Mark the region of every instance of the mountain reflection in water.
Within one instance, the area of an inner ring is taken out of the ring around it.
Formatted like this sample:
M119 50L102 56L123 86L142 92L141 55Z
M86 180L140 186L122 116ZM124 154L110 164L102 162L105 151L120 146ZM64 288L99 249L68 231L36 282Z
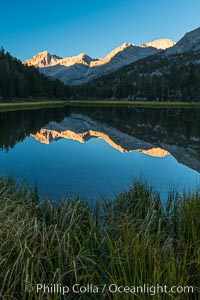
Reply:
M162 179L166 185L188 182L188 187L192 186L199 183L200 161L200 129L197 124L200 117L200 110L194 109L148 109L128 107L66 107L55 109L45 109L30 111L6 112L0 114L0 146L2 150L0 154L0 174L14 174L14 177L20 178L21 176L16 170L20 159L20 168L23 168L23 157L36 162L29 171L24 169L25 178L29 177L28 181L43 181L43 189L47 194L51 187L52 180L57 181L54 192L49 195L62 195L69 192L75 194L75 187L80 187L84 190L88 184L92 196L93 190L92 186L104 185L106 189L100 188L98 194L109 194L109 188L114 191L116 187L125 187L136 176L148 174L150 181L154 186L154 173L161 174L166 171L171 174L177 170L177 182L173 182L171 175ZM114 153L101 143L96 143L97 139L105 141L109 146L126 156L122 157ZM149 157L168 159L170 163L146 160L143 156L137 156L144 154ZM54 174L54 179L44 170L49 168L51 161L61 159L50 169ZM88 146L82 149L69 141L87 142ZM36 175L36 164L42 165L41 176ZM130 156L125 155L133 151L138 154L130 162ZM179 162L189 168L178 170L182 166L177 163ZM44 163L44 152L50 160ZM117 172L119 177L123 177L121 181L115 178ZM148 165L152 169L150 173L146 172ZM79 178L78 173L88 173ZM182 179L180 172L185 174L185 180ZM170 157L174 157L178 162L173 162ZM74 177L70 185L69 176ZM69 169L70 161L75 163ZM64 164L67 169L61 169ZM37 157L31 157L37 153ZM42 147L45 143L47 148ZM94 158L95 152L98 157ZM25 163L31 165L30 161ZM108 177L113 177L113 181ZM46 187L44 182L46 179Z
M107 125L94 121L90 118L83 115L77 114L73 114L69 117L66 117L63 121L59 123L55 122L51 122L35 134L31 134L31 136L40 142L45 144L49 144L53 141L55 141L61 138L70 139L78 141L83 143L93 138L101 138L108 144L115 149L123 153L128 152L135 150L152 156L163 157L169 154L169 152L163 149L159 148L154 148L152 144L146 142L131 136L120 131Z

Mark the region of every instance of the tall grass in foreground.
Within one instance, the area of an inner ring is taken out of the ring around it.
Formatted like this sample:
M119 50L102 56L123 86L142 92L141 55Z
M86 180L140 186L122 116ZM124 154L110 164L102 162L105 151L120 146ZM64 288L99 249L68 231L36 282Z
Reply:
M55 207L48 201L38 201L37 193L24 186L20 187L9 179L0 179L0 299L113 299L200 299L200 225L199 221L200 207L200 192L181 196L174 193L170 193L167 205L163 207L159 195L153 192L146 184L134 183L132 188L127 192L122 193L114 202L110 203L105 201L91 210L81 199L64 201ZM25 285L28 281L34 286L39 283L52 284L61 284L71 286L77 283L84 286L91 282L93 285L110 284L114 283L121 286L137 286L145 284L153 285L184 286L194 286L194 294L158 294L153 297L149 294L110 294L106 288L105 294L66 294L65 298L58 294L51 294L37 293L35 287L31 293L25 292Z

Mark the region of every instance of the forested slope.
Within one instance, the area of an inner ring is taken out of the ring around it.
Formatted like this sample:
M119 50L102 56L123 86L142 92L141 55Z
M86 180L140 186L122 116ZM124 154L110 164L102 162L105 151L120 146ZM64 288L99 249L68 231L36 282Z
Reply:
M7 52L2 48L0 50L0 99L10 99L8 100L19 98L32 98L36 97L49 98L59 98L68 97L68 87L64 85L61 81L57 80L52 80L40 74L36 68L24 66L21 61L13 57Z

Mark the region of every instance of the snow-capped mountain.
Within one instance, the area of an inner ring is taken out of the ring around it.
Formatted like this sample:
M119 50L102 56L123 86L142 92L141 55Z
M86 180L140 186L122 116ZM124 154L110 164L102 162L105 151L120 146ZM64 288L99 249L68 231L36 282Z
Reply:
M156 40L151 42L145 43L140 45L140 47L146 48L147 47L153 47L157 49L164 50L174 46L176 43L170 39L158 39L160 40Z
M47 76L59 79L65 83L65 84L76 85L88 82L95 78L103 76L115 71L124 66L141 59L152 55L157 53L159 50L150 46L148 47L142 47L127 43L125 43L119 47L115 49L106 56L104 58L94 59L87 55L83 53L77 56L63 58L57 57L59 56L49 54L47 51L41 52L37 54L32 58L25 61L24 64L30 66L34 66L38 68L40 72Z
M200 27L198 28L185 34L184 37L179 40L175 46L171 48L166 51L166 55L177 54L179 54L191 51L196 52L196 51L200 51Z

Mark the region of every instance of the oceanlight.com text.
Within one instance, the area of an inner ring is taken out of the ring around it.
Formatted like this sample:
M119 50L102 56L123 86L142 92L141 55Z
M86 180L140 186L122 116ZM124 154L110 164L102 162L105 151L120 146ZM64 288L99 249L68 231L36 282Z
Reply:
M88 284L84 286L77 283L71 286L59 284L50 284L50 285L42 283L34 285L30 283L25 283L25 290L27 293L36 292L38 295L39 293L46 294L55 294L59 295L74 294L131 294L135 295L144 294L148 294L153 296L157 294L193 294L194 290L193 286L179 286L173 285L175 286L161 285L160 284L154 285L146 284L142 285L134 286L133 285L127 286L112 284L106 284L98 285Z

